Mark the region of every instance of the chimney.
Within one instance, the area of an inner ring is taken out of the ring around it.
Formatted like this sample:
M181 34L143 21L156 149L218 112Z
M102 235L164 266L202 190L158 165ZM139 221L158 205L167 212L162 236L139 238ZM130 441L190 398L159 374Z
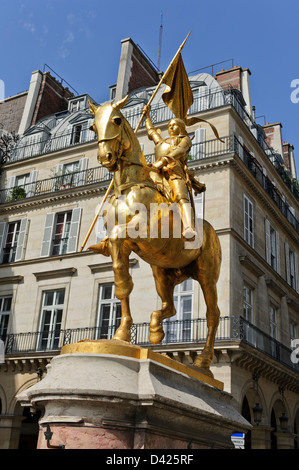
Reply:
M23 113L18 132L19 135L21 135L30 127L36 104L40 89L43 75L41 71L37 70L37 71L32 72L30 84L28 93Z
M144 54L137 45L133 42L131 38L128 38L121 41L122 44L118 75L115 96L115 100L117 101L136 89L143 87L148 87L157 85L159 81L158 71L151 62Z
M271 148L273 148L274 151L279 154L283 157L282 135L281 133L282 125L280 122L276 122L278 123L271 124L267 123L267 124L263 126L266 136L266 141Z
M252 116L252 109L250 87L249 78L251 74L249 68L243 69L239 66L235 66L234 68L223 70L215 74L215 78L222 88L226 90L231 87L240 91L241 92L246 103L246 110L249 115Z
M289 143L287 143L283 142L283 156L286 168L292 178L297 179L294 154L294 146Z

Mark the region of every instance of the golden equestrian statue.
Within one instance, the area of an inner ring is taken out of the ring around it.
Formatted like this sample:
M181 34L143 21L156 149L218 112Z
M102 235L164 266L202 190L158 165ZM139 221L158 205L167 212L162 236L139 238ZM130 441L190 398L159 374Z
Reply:
M109 191L114 188L103 215L106 226L110 224L108 236L97 245L88 248L93 251L112 257L115 285L115 294L121 303L121 321L113 339L130 342L130 331L133 321L130 311L129 297L134 285L129 270L129 253L134 252L152 268L156 289L162 301L161 309L153 312L150 319L149 338L152 344L160 343L164 336L162 321L176 314L173 296L175 286L190 277L200 283L205 299L208 332L205 345L201 354L195 358L194 366L208 370L213 356L215 336L219 322L220 312L218 306L216 285L219 275L221 260L221 251L219 239L213 228L207 221L203 220L200 238L200 243L196 243L192 190L197 193L205 190L205 186L197 181L187 167L187 156L192 144L184 126L192 124L196 121L185 118L190 105L190 91L192 103L193 97L190 89L188 101L183 97L178 100L172 97L167 103L176 116L169 125L169 139L162 139L151 123L149 115L150 103L145 107L139 124L134 132L121 112L127 101L127 97L113 104L108 103L98 107L89 102L90 111L94 116L93 128L98 140L98 162L112 173L113 177L101 207L108 197ZM168 94L174 80L182 85L186 94L188 78L184 69L180 53L185 40L158 85L165 83ZM151 165L147 164L136 134L141 121L144 117L149 136L156 145L156 161ZM159 212L159 218L151 217L151 207L167 208L177 201L184 223L180 224L179 237L175 231L175 214L168 210L169 237L161 236L163 221L163 210ZM125 230L129 227L143 227L137 232ZM137 211L135 206L145 208L145 211ZM152 225L158 221L158 231ZM81 247L82 251L90 232ZM158 237L151 235L158 232ZM191 211L186 209L188 203Z

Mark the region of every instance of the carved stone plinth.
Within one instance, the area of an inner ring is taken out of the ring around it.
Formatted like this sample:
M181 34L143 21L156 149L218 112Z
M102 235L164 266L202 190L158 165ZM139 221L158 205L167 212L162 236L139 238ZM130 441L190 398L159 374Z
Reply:
M66 449L187 449L188 446L194 448L233 448L230 435L236 432L245 432L252 426L234 409L232 396L222 390L222 383L195 370L157 353L118 341L105 341L91 342L87 341L65 346L60 356L55 357L48 366L48 372L45 378L21 394L18 398L24 405L30 404L43 410L37 447L41 449L48 447L44 434L49 424L52 435L48 445L55 446L64 445Z

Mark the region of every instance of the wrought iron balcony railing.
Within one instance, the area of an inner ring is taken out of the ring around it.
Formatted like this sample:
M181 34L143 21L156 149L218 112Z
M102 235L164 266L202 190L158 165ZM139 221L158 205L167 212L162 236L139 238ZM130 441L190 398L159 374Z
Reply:
M13 334L9 334L2 338L5 342L5 352L6 356L47 352L55 354L65 345L78 342L83 339L111 339L116 329L117 325L108 328L93 327L70 329L61 329ZM287 367L299 373L299 362L292 362L292 350L241 317L235 316L231 317L221 317L216 337L215 344L225 341L241 341L253 347L257 350ZM163 321L165 336L162 345L165 349L169 346L198 344L199 347L203 345L206 339L207 331L207 323L205 318L187 320ZM132 343L146 347L150 346L148 334L149 330L149 322L133 324L131 331Z
M283 180L298 199L299 199L298 189L289 178L284 168L282 156L278 155L265 141L262 129L247 112L245 107L245 103L239 91L233 88L229 88L226 90L208 90L196 97L188 113L190 115L227 105L232 105L252 133L263 150L280 175ZM9 163L30 158L88 142L96 141L94 133L86 129L80 135L80 139L74 139L74 133L62 133L46 139L40 136L34 137L30 137L30 141L23 144L21 140L12 148L8 154L4 155L1 163ZM151 107L151 117L153 122L158 124L169 120L174 116L164 103L160 103ZM132 128L136 128L141 116L144 103L140 105L124 108L123 113L129 122Z
M250 154L234 135L222 137L223 143L217 139L209 140L194 144L189 154L190 162L215 156L228 154L234 152L237 154L259 183L275 203L279 209L299 234L299 222L290 209L288 204L283 200L279 192L270 179L264 175L262 169L255 158ZM18 187L0 190L0 204L13 202L19 200L31 197L49 194L58 191L107 181L111 179L111 174L104 168L98 165L98 167L68 174L38 181L34 183L29 183ZM152 154L145 156L148 163L153 161L155 155ZM295 194L299 199L299 193Z

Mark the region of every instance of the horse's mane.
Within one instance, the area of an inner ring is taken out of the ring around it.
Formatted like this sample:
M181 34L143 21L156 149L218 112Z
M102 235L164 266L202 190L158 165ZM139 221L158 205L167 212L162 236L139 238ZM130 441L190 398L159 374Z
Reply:
M127 135L127 136L132 144L132 148L134 148L135 147L138 151L138 156L140 161L143 165L147 166L147 162L144 155L142 150L138 139L136 134L133 130L127 119L123 115L125 126L124 124L124 129Z

